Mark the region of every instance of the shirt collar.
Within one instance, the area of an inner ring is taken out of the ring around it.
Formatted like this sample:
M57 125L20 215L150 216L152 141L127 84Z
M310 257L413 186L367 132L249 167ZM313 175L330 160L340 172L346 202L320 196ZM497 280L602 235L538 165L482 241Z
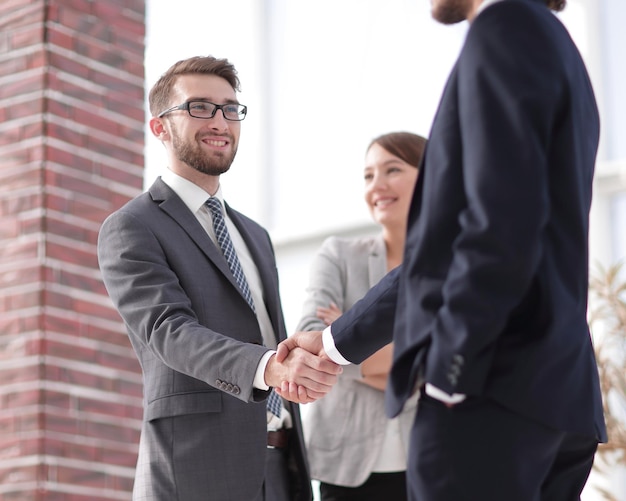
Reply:
M196 214L204 205L210 195L203 189L197 185L175 173L169 169L166 169L161 178L182 200L192 213ZM224 204L220 185L213 197L218 198L221 204Z
M483 0L483 1L479 6L476 11L474 18L474 19L486 8L491 5L495 3L504 0Z

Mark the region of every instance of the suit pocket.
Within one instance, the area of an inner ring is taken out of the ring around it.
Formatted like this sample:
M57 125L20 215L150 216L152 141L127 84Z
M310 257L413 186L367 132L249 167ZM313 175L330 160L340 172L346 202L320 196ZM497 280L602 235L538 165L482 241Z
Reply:
M219 391L204 391L200 392L194 392L174 394L167 395L154 400L148 403L144 413L144 417L146 421L150 421L161 418L193 414L221 412L222 408L222 397Z

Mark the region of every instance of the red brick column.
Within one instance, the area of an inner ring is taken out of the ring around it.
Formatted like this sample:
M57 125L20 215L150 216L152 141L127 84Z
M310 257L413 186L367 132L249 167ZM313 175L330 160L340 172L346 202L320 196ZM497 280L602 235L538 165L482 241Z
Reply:
M101 282L96 255L97 232L104 217L142 190L144 125L143 67L145 23L145 0L106 1L62 0L1 0L0 5L0 499L9 501L36 500L106 501L130 499L142 411L140 371L121 322Z

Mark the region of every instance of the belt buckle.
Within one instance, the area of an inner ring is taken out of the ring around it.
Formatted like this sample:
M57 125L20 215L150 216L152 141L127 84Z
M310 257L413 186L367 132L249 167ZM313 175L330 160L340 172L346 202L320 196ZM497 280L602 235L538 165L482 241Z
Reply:
M268 430L267 443L267 449L283 449L287 447L289 439L288 433L287 429L284 428L279 430Z
M272 429L268 429L267 434L267 443L266 445L267 449L275 449L276 447L272 445L269 444L270 439L270 435L271 433L275 433L279 430Z

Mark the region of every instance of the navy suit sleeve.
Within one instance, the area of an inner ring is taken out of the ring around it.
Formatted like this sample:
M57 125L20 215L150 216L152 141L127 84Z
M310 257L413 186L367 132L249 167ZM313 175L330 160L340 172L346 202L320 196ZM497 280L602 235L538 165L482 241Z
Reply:
M550 182L549 150L554 130L566 110L566 78L549 31L537 21L535 14L519 2L503 2L490 7L477 17L471 27L458 64L458 113L462 151L463 185L466 207L458 216L460 231L453 244L453 257L443 287L443 305L438 312L426 365L426 380L449 392L480 393L491 365L497 339L513 309L522 301L537 271L549 235L554 189ZM455 353L463 354L465 365L463 379L457 387L451 385L446 372Z
M331 330L336 347L343 357L353 363L358 364L376 351L392 341L401 265L390 272L379 282L359 301L351 308L340 316L331 326Z

